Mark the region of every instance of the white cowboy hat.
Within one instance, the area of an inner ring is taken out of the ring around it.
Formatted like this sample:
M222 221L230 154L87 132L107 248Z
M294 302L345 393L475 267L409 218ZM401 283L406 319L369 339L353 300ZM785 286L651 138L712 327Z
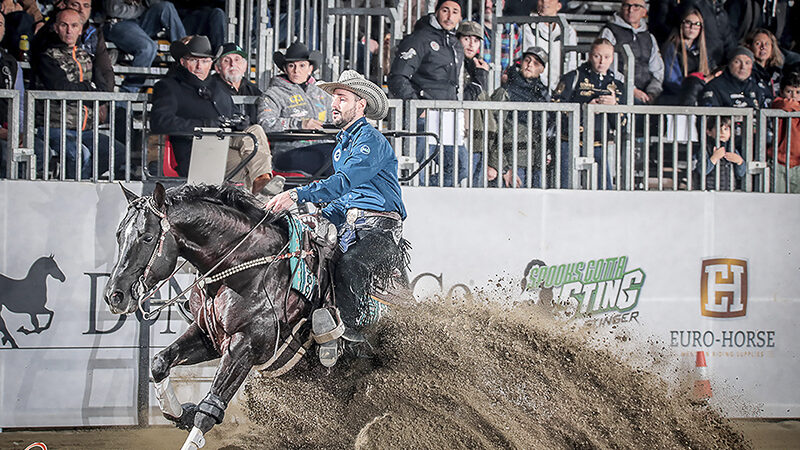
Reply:
M364 113L367 118L374 120L381 120L387 116L389 107L388 103L388 99L384 91L374 83L366 79L360 74L354 70L344 70L340 76L338 82L319 83L318 85L326 92L332 95L335 89L343 89L353 93L367 102Z

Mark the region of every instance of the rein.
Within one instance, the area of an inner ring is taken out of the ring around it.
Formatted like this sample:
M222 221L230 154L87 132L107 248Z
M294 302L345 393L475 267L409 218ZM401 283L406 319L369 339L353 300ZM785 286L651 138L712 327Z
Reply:
M303 258L314 253L312 252L300 251L284 253L289 246L289 242L275 255L258 258L229 268L214 276L208 276L213 272L236 251L255 230L270 214L271 208L265 214L231 250L201 277L177 295L171 298L155 309L149 312L144 310L144 303L152 297L167 282L172 279L185 264L186 260L167 278L160 283L139 301L138 308L144 320L149 320L166 308L178 301L188 292L196 286L202 288L242 271L255 267L268 264L295 256ZM146 202L147 207L160 219L160 231L159 244L154 250L143 274L139 279L140 286L144 289L145 279L157 257L162 255L164 241L168 232L171 228L165 212L160 211L155 205L152 196Z

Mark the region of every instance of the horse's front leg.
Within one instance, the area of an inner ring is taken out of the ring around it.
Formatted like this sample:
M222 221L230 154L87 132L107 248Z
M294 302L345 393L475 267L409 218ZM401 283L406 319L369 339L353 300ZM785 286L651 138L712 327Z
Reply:
M40 333L50 327L54 314L54 312L45 308L41 312L35 313L29 313L30 318L33 329L29 330L22 326L16 331L21 332L27 335L34 333ZM46 326L40 326L38 318L38 314L48 314L48 320Z
M172 368L178 365L191 365L217 358L219 355L203 331L193 322L186 331L175 341L155 356L152 361L151 370L157 397L161 411L165 417L175 423L177 427L188 430L193 426L195 415L197 411L197 406L191 403L181 405L170 383L169 373Z
M198 406L193 427L181 450L195 450L200 448L205 444L204 436L213 426L222 422L226 407L248 375L253 366L255 357L250 337L240 332L231 337L228 350L223 354L209 393Z

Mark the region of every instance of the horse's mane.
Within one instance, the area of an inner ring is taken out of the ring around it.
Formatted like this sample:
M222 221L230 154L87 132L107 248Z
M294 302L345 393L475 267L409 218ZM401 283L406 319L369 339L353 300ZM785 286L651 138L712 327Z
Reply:
M272 224L286 230L288 227L286 222L278 219L285 216L285 211L274 215L271 211L265 220L264 216L267 212L259 202L253 196L238 188L226 185L221 186L200 184L201 185L187 185L171 188L166 191L166 204L173 205L183 203L210 202L229 207L243 214L254 224L264 219L262 225Z

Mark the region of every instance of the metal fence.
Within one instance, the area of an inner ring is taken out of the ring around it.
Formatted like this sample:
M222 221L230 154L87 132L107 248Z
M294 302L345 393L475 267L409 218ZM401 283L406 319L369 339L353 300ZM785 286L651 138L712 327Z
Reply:
M413 132L428 132L438 134L438 141L433 138L420 138L406 146L403 155L421 162L431 158L431 163L414 183L427 186L497 187L538 187L545 188L577 186L585 165L570 156L576 154L579 143L580 106L576 104L546 103L471 102L415 100L408 102L407 127Z
M388 117L375 125L388 136L397 152L401 173L409 174L430 157L432 161L412 184L434 186L640 190L741 190L747 192L797 192L797 167L787 169L784 161L798 158L798 137L791 125L800 123L800 112L724 108L495 102L470 102L415 100L406 103L392 98ZM8 137L3 154L6 178L108 181L162 177L163 147L148 131L149 96L145 94L27 91L22 109L18 91L0 91L0 98L9 102ZM717 163L727 152L741 155L742 164ZM258 97L233 97L237 104L252 104ZM723 146L727 150L711 159L716 148ZM729 123L732 132L728 141L723 138Z
M35 158L32 151L27 151L23 148L18 147L19 139L20 123L23 118L20 102L20 92L13 90L0 90L0 102L4 102L7 109L7 117L0 119L6 126L0 126L0 129L5 129L6 136L5 141L0 141L0 158L2 158L1 164L4 170L0 171L0 175L13 179L17 178L20 174L18 164L24 160L27 160L28 168L32 167L35 163ZM29 170L28 177L31 175Z
M37 166L30 168L46 180L54 178L61 180L80 179L93 181L123 179L130 182L137 165L133 157L141 154L140 147L134 145L134 141L143 146L147 136L142 123L146 123L146 106L149 96L144 94L92 92L39 91L26 91L24 148L33 149Z
M583 156L596 167L593 188L624 190L704 190L709 189L724 190L767 191L766 165L762 150L754 152L757 134L766 135L767 128L755 128L753 110L740 108L603 105L585 105L583 142L593 142L593 152L583 148ZM742 157L746 174L740 177L733 173L721 173L725 170L734 171L734 166L710 162L709 157L717 147L727 147L725 153L737 153ZM726 123L730 125L731 133L727 140L723 137ZM726 185L721 185L721 179L732 181Z
M323 78L335 80L343 70L353 69L379 84L383 84L385 78L388 74L391 62L391 51L403 37L402 19L398 8L383 7L381 0L365 0L344 2L333 0L327 0L325 13L326 33L322 36L325 59Z
M790 112L771 109L769 110L760 110L758 117L758 145L755 157L761 161L768 161L768 166L763 168L768 180L768 186L771 191L778 193L800 193L800 166L791 167L792 156L797 160L800 156L800 135L791 133L795 127L800 127L800 112Z

